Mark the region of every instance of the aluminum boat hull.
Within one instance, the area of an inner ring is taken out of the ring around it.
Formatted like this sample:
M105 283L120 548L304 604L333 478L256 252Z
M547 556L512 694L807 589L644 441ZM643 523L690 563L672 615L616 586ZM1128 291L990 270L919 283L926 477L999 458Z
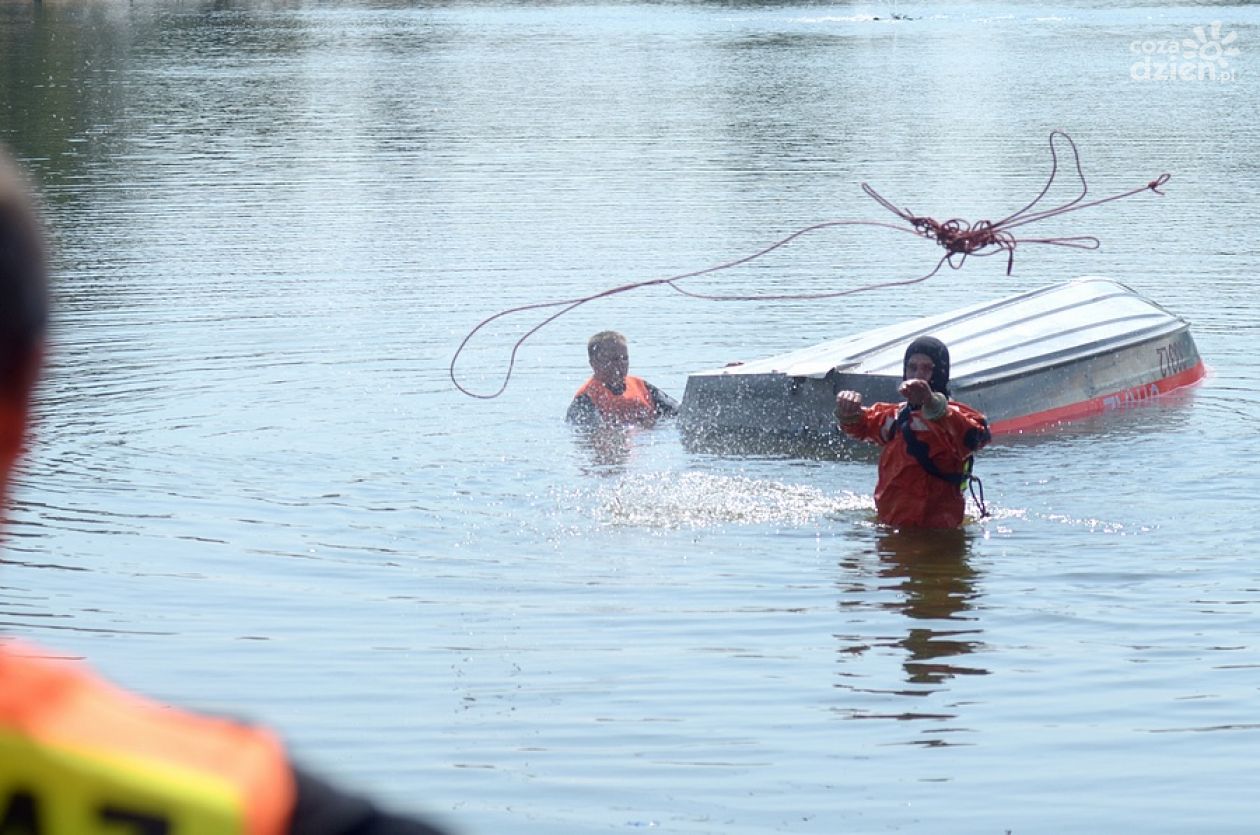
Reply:
M1206 371L1186 321L1118 282L1099 277L1086 277L1010 297L901 323L762 360L689 375L678 421L685 441L700 447L752 444L762 446L842 443L833 418L835 393L848 389L860 391L866 403L896 400L905 346L919 335L930 334L944 341L951 350L951 394L987 414L995 435L1025 432L1130 406L1197 382Z

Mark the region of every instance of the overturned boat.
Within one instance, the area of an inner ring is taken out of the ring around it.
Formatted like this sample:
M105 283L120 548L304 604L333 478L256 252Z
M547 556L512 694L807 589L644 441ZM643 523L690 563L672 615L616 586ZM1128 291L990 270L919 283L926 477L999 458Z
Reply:
M1122 284L1102 277L1086 277L1011 297L884 327L771 358L690 374L678 418L684 441L697 448L834 446L844 442L833 418L836 392L858 390L864 402L897 401L905 347L918 335L934 335L950 346L952 396L986 413L995 435L1025 432L1137 404L1198 381L1206 371L1186 321Z

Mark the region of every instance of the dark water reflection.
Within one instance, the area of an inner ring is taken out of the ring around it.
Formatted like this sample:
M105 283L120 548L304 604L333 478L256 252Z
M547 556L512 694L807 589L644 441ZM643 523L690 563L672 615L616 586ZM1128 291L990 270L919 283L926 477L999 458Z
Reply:
M840 689L869 694L865 673L853 670L853 658L870 654L898 656L908 688L895 691L898 695L923 698L947 689L949 681L959 675L988 675L988 671L975 664L965 663L964 657L984 648L977 616L972 612L980 598L977 573L970 564L972 544L977 535L966 529L948 531L885 529L877 531L871 551L842 561L840 567L849 579L842 586L841 612L875 606L899 617L880 621L893 634L883 631L878 636L836 635L841 642ZM850 718L951 719L955 714L911 709L895 715L858 708L839 710ZM873 571L868 558L877 559Z
M886 604L912 620L974 622L979 618L968 614L979 597L976 587L978 577L969 564L972 532L960 529L949 531L896 530L880 536L875 549L882 565L878 576L903 596L901 603ZM987 674L985 670L940 660L959 658L981 647L979 629L932 627L907 623L908 632L901 644L908 655L904 663L908 682L919 684L940 684L956 675Z

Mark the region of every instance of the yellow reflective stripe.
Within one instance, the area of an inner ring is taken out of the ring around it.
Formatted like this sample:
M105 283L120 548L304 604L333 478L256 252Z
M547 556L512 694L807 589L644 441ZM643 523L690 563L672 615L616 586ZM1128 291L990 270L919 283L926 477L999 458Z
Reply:
M245 831L243 803L232 784L214 775L111 751L91 750L60 744L40 744L5 727L0 729L0 822L5 819L6 811L34 809L37 817L36 835L137 835L158 830L173 835L242 835ZM165 821L165 829L145 829L146 825Z

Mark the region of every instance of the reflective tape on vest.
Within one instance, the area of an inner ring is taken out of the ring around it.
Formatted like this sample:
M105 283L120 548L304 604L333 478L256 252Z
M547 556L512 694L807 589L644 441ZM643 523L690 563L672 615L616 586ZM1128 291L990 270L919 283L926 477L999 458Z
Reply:
M172 709L119 690L73 664L40 657L32 647L0 648L0 835L131 835L279 835L286 831L295 796L294 777L277 738L265 730Z

